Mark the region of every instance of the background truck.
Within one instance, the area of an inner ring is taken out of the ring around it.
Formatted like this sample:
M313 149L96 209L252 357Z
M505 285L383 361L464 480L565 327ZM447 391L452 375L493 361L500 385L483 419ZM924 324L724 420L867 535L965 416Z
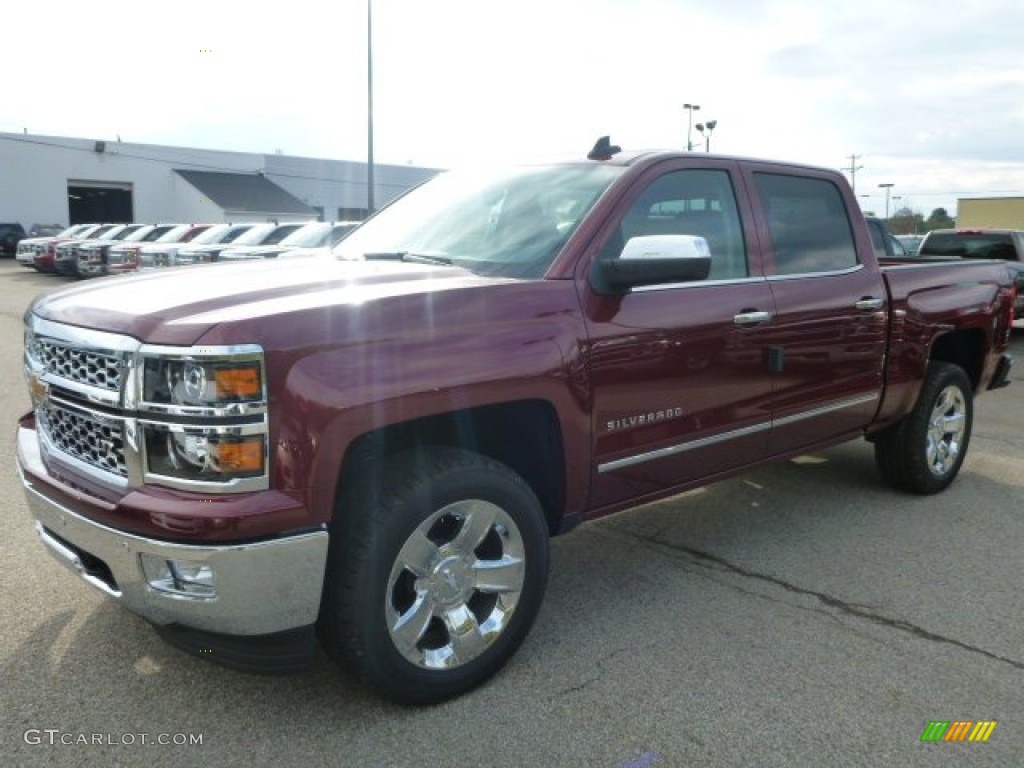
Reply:
M980 229L935 230L926 235L919 249L919 256L932 261L958 259L995 259L1005 261L1014 275L1017 290L1016 319L1024 318L1024 230L980 228Z
M334 258L214 265L96 281L42 296L26 311L26 372L33 408L18 423L18 464L36 529L48 550L97 588L144 617L175 645L238 668L286 672L303 666L318 636L329 653L387 695L403 702L436 702L466 691L494 674L520 645L539 610L548 576L548 538L585 521L839 442L865 437L874 443L880 474L895 487L917 493L941 492L958 474L970 441L974 395L1007 384L1014 287L1004 263L879 264L855 198L838 171L692 153L622 153L603 139L584 160L495 171L441 174L389 206L341 241Z

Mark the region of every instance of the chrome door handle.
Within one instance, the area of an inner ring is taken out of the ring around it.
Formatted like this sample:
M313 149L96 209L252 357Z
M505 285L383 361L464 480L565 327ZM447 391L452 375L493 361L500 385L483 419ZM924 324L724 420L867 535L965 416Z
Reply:
M882 309L885 305L884 299L882 299L871 297L865 297L855 303L855 308L859 310L877 310Z
M765 322L771 319L771 313L764 311L756 311L752 310L742 312L734 316L734 324L739 325L751 325Z

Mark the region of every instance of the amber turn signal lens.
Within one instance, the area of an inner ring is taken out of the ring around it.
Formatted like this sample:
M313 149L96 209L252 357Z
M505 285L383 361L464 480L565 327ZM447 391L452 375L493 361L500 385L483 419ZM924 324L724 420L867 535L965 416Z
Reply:
M258 400L262 394L260 370L258 365L252 365L217 368L214 373L218 400Z
M261 438L237 442L221 442L216 445L216 452L218 469L224 473L237 473L262 472L264 456L263 440Z

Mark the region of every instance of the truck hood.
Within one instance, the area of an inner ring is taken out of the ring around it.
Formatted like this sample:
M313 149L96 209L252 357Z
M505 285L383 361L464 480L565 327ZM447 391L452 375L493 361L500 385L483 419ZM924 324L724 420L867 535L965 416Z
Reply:
M111 277L76 285L38 298L28 310L41 318L81 327L128 335L150 344L194 345L212 327L225 323L266 318L342 305L358 305L391 297L497 283L508 279L483 278L461 268L382 261L343 261L317 258L283 261L251 261L178 268L172 270Z

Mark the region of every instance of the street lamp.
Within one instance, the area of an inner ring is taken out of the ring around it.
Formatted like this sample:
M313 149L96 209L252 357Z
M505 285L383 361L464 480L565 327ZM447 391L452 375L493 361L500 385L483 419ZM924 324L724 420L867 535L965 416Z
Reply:
M890 202L891 188L895 185L892 183L882 183L878 184L878 188L884 188L886 196L886 214L885 218L887 222L890 214Z
M374 188L375 184L374 173L374 139L373 116L373 64L372 41L372 0L367 0L367 113L368 117L367 128L367 216L372 215L375 208Z
M695 126L700 133L705 137L706 152L710 152L710 142L712 131L717 127L717 120L710 120L705 123L699 123Z
M686 103L682 107L688 111L688 122L687 145L687 151L692 151L693 146L692 143L692 130L693 124L692 119L694 111L699 111L700 106L695 104Z

